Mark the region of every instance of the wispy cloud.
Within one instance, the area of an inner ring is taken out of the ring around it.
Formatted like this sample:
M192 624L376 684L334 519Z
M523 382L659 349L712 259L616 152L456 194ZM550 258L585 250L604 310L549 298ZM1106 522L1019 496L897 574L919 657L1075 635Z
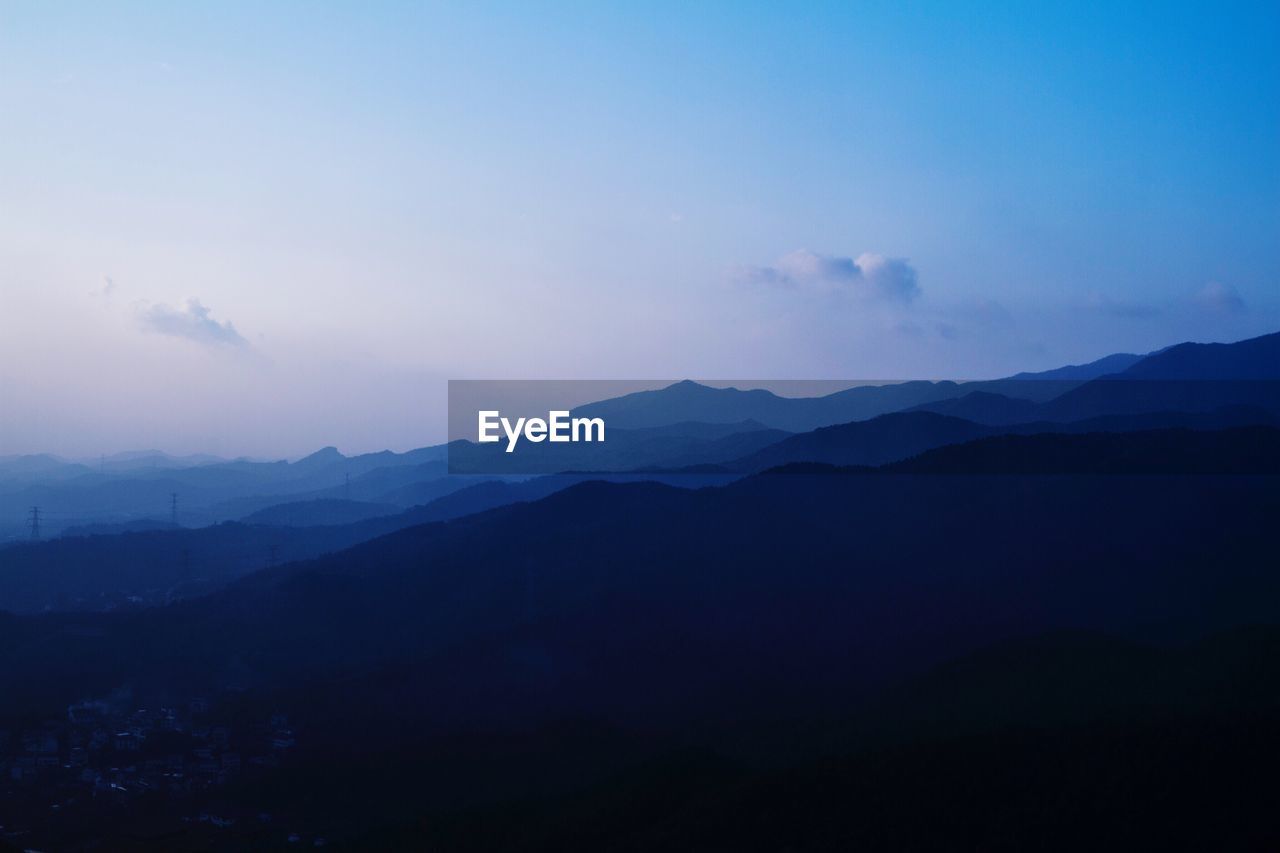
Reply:
M741 267L736 272L737 278L748 283L785 288L811 288L844 289L861 297L904 304L911 303L920 293L917 272L906 259L886 257L875 253L863 253L856 258L824 255L803 249L787 253L771 265Z
M1209 282L1195 296L1195 303L1206 310L1221 314L1240 314L1247 312L1247 305L1233 286L1218 282Z
M164 335L186 339L210 347L247 348L249 343L235 328L230 321L217 321L211 315L211 310L196 299L189 299L184 308L176 308L163 304L153 305L140 312L140 321L145 329Z

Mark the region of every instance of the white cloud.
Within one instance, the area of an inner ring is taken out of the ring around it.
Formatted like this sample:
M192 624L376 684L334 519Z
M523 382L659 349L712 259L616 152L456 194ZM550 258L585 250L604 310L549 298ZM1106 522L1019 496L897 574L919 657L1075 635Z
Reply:
M771 265L744 267L738 270L738 277L750 283L787 288L823 288L835 290L843 289L865 298L907 304L920 295L917 272L906 259L886 257L875 253L864 253L855 258L823 255L804 249L787 253Z
M187 339L206 346L215 347L248 348L248 342L235 328L230 321L220 322L212 318L210 309L202 304L198 299L189 299L182 310L163 304L154 305L141 312L139 319L145 329L160 334Z

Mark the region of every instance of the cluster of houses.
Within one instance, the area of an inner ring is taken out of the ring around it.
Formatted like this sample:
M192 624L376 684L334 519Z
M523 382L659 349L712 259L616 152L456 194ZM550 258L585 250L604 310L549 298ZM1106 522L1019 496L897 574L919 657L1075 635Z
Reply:
M0 791L15 786L47 788L53 797L83 795L126 799L151 791L178 795L218 788L254 768L274 768L297 743L287 717L277 712L248 731L235 731L210 719L208 702L197 698L181 708L121 709L107 701L86 701L69 706L65 718L48 720L38 726L14 731L0 730Z

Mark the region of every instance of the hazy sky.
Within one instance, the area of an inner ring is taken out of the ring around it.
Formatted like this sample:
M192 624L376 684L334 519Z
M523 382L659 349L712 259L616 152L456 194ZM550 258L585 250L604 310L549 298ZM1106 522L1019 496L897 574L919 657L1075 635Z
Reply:
M928 3L758 4L0 3L0 455L44 450L79 456L139 447L280 457L334 443L346 452L418 446L442 437L445 378L767 377L828 378L985 377L1194 340L1230 340L1280 329L1280 10L1278 4Z

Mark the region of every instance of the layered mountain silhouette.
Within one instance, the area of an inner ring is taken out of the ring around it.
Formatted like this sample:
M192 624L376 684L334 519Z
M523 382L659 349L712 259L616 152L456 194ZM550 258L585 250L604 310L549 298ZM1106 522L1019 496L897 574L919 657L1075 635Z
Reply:
M1175 411L1208 411L1229 406L1260 406L1276 412L1280 404L1274 385L1280 378L1280 333L1229 344L1182 344L1145 356L1118 353L1084 365L1075 365L1038 373L1021 373L1007 379L966 382L909 382L864 385L817 398L787 398L766 391L714 388L686 381L659 390L639 392L577 408L574 413L602 417L621 428L658 426L683 420L713 422L751 419L771 427L800 432L909 409L925 409L987 423L1039 420L1060 421L1107 415ZM1118 388L1108 383L1118 380L1148 383Z
M1044 422L1020 423L995 426L930 412L914 411L881 416L870 420L824 428L785 439L754 454L725 464L724 471L755 472L791 463L811 462L842 466L877 466L919 454L927 450L998 436L1012 435L1114 433L1171 429L1198 430L1221 430L1235 427L1280 425L1280 416L1261 408L1234 407L1206 413L1157 413L1100 417L1064 423Z
M29 622L5 634L0 693L16 704L110 688L124 678L156 683L276 685L376 668L412 654L428 715L441 725L457 714L473 719L582 713L654 720L765 687L785 706L831 689L861 689L962 649L1028 631L1073 627L1164 637L1273 617L1280 581L1270 569L1271 521L1280 506L1280 491L1269 477L928 477L888 474L879 477L765 476L718 489L684 490L653 484L583 483L543 499L447 523L412 527L314 562L277 567L212 597L134 615L80 619L100 639L65 632L66 618ZM509 697L500 707L490 705L495 690ZM1124 554L1124 573L1116 574L1116 554Z
M1280 475L1280 429L1273 426L1247 426L1215 430L1165 429L1117 432L1006 434L931 449L912 457L875 468L814 462L796 462L769 469L772 474L802 473L963 474L1094 475L1098 474L1153 475Z
M757 422L771 428L793 432L806 431L831 424L864 419L928 402L955 396L958 385L952 382L910 382L854 387L822 397L787 398L762 389L716 388L686 380L659 390L639 392L575 408L574 416L603 417L610 426L622 429L645 429L685 421L710 423Z
M687 384L595 405L631 422L612 449L592 448L575 474L490 478L448 475L443 449L349 458L330 448L293 463L228 462L123 475L86 472L46 458L14 462L8 496L155 495L180 487L204 506L246 507L252 522L79 536L0 547L0 625L0 732L58 731L73 703L105 698L139 707L179 707L199 696L234 737L286 715L297 744L224 788L118 801L57 793L58 819L22 841L42 848L196 846L210 826L197 817L236 808L242 822L218 829L227 847L249 846L264 813L303 821L354 849L902 849L1086 847L1099 827L1118 845L1274 847L1267 788L1251 781L1280 753L1279 576L1274 570L1274 521L1280 511L1280 424L1269 396L1276 336L1230 345L1173 347L1143 358L1120 356L1044 378L866 387L808 401ZM164 735L133 763L143 766L179 741ZM800 430L801 423L857 409L863 415ZM173 821L164 835L137 829L155 816ZM646 468L593 474L591 464ZM382 495L424 498L408 509Z
M1120 353L1089 364L983 382L912 382L854 387L825 397L787 398L766 391L708 387L688 382L579 407L578 413L607 415L612 441L593 448L542 445L524 450L518 462L502 457L502 473L527 475L567 471L622 471L725 466L761 451L792 433L860 421L904 410L927 411L986 425L1006 426L1042 422L1064 423L1109 416L1167 413L1208 413L1228 408L1280 413L1276 334L1231 344L1181 344L1143 357ZM294 462L223 461L209 456L172 457L152 450L116 455L95 465L43 455L0 458L0 520L0 539L22 537L29 507L42 506L49 534L66 527L166 517L173 493L179 495L180 524L193 527L243 517L279 504L321 500L351 500L408 507L427 503L474 481L449 478L445 459L492 473L497 446L454 445L429 447L401 454L384 452L348 457L329 447ZM869 451L856 465L888 460Z
M1085 381L1124 371L1145 358L1146 356L1129 353L1117 353L1083 364L1066 366L1038 372L1023 372L1012 375L1011 379L1023 381Z
M445 521L507 505L540 499L575 484L608 478L618 482L663 481L685 488L724 484L736 475L566 474L532 478L518 482L481 479L469 485L460 477L433 481L434 489L442 495L405 511L389 505L339 501L313 501L275 505L238 521L191 529L156 520L72 527L53 540L12 544L0 549L0 611L25 612L128 609L164 604L209 593L274 564L309 559L415 525Z
M333 499L316 499L274 505L245 516L242 521L247 524L292 527L306 527L352 523L379 517L398 514L402 510L398 506L391 504Z

